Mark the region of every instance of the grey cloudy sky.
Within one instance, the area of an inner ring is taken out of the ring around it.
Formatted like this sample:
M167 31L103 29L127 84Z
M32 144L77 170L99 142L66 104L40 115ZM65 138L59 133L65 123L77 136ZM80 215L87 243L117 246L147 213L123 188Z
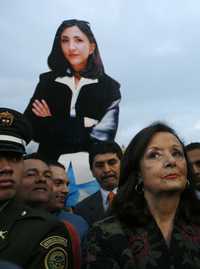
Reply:
M86 20L90 22L100 48L101 55L105 66L106 72L121 83L122 101L120 111L120 122L117 137L117 141L126 145L139 129L156 120L164 120L173 126L187 143L196 140L200 141L200 129L199 106L200 94L199 90L200 80L200 0L169 0L165 1L147 0L61 0L7 0L0 3L0 90L1 94L0 105L14 108L23 111L37 84L39 74L48 71L46 61L51 48L55 32L62 20L73 18Z

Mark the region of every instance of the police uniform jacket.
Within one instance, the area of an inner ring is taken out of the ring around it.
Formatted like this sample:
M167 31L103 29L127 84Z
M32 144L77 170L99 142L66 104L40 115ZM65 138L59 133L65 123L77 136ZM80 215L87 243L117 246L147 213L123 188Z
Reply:
M73 260L71 246L71 240L67 230L63 223L59 222L50 215L42 211L35 210L20 204L13 199L5 204L6 206L1 207L0 216L0 259L11 262L21 266L25 269L48 269L61 268L59 269L73 268Z
M34 133L34 140L40 143L40 147L47 149L51 144L51 150L55 151L60 149L63 153L67 153L83 151L87 150L87 146L91 139L106 140L113 140L115 136L118 124L119 104L121 96L119 91L120 86L118 82L105 74L99 77L94 83L90 83L82 86L74 105L74 115L71 114L73 93L69 86L64 83L63 84L64 78L57 78L54 72L51 71L40 75L40 80L37 86L34 94L30 101L30 102L25 111L25 114L32 124ZM32 104L36 98L39 100L44 99L47 103L50 109L52 116L43 118L35 115L32 111ZM85 123L85 119L88 118L96 121L95 125L88 127Z

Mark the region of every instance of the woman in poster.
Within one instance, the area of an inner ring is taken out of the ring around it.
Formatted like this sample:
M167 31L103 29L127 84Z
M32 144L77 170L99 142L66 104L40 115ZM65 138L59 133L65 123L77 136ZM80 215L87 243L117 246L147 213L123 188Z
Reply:
M56 33L52 49L48 58L49 72L41 74L39 82L31 99L24 113L33 125L34 140L39 143L39 147L38 152L47 159L57 159L61 154L78 152L83 151L88 151L91 143L100 140L114 140L117 131L119 112L119 104L121 97L119 87L119 83L107 75L104 71L104 67L101 59L96 40L91 30L89 23L85 21L72 19L63 21L59 27Z

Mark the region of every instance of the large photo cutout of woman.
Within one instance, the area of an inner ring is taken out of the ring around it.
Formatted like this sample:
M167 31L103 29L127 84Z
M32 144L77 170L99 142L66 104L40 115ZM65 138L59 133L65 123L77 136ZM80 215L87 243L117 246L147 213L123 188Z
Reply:
M34 140L39 143L38 151L45 159L58 159L61 154L80 152L89 150L91 144L98 141L114 140L117 131L119 115L119 105L121 97L120 90L120 84L105 73L103 63L101 59L97 43L90 26L89 22L73 19L63 21L57 30L51 51L48 58L49 72L41 74L39 82L31 99L24 113L31 123L33 128Z

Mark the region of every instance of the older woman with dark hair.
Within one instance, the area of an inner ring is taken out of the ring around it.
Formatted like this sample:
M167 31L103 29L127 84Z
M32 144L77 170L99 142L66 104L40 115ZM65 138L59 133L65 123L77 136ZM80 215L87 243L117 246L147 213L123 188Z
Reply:
M177 134L168 125L161 123L155 123L140 131L133 139L129 145L124 155L122 162L118 194L113 202L113 215L100 222L96 223L89 234L87 243L84 253L84 268L93 269L101 268L108 269L139 269L144 268L148 269L159 268L165 269L174 268L183 269L200 268L200 204L195 194L192 171L185 152L184 146Z
M40 75L40 80L25 112L25 114L32 124L34 133L34 140L39 143L39 153L47 159L57 159L61 153L72 153L82 151L88 151L90 144L94 141L114 140L118 126L119 104L121 97L119 87L119 83L110 77L104 71L104 67L100 55L97 43L90 26L88 22L80 20L73 19L64 21L63 20L56 33L51 53L48 58L48 65L51 71Z

